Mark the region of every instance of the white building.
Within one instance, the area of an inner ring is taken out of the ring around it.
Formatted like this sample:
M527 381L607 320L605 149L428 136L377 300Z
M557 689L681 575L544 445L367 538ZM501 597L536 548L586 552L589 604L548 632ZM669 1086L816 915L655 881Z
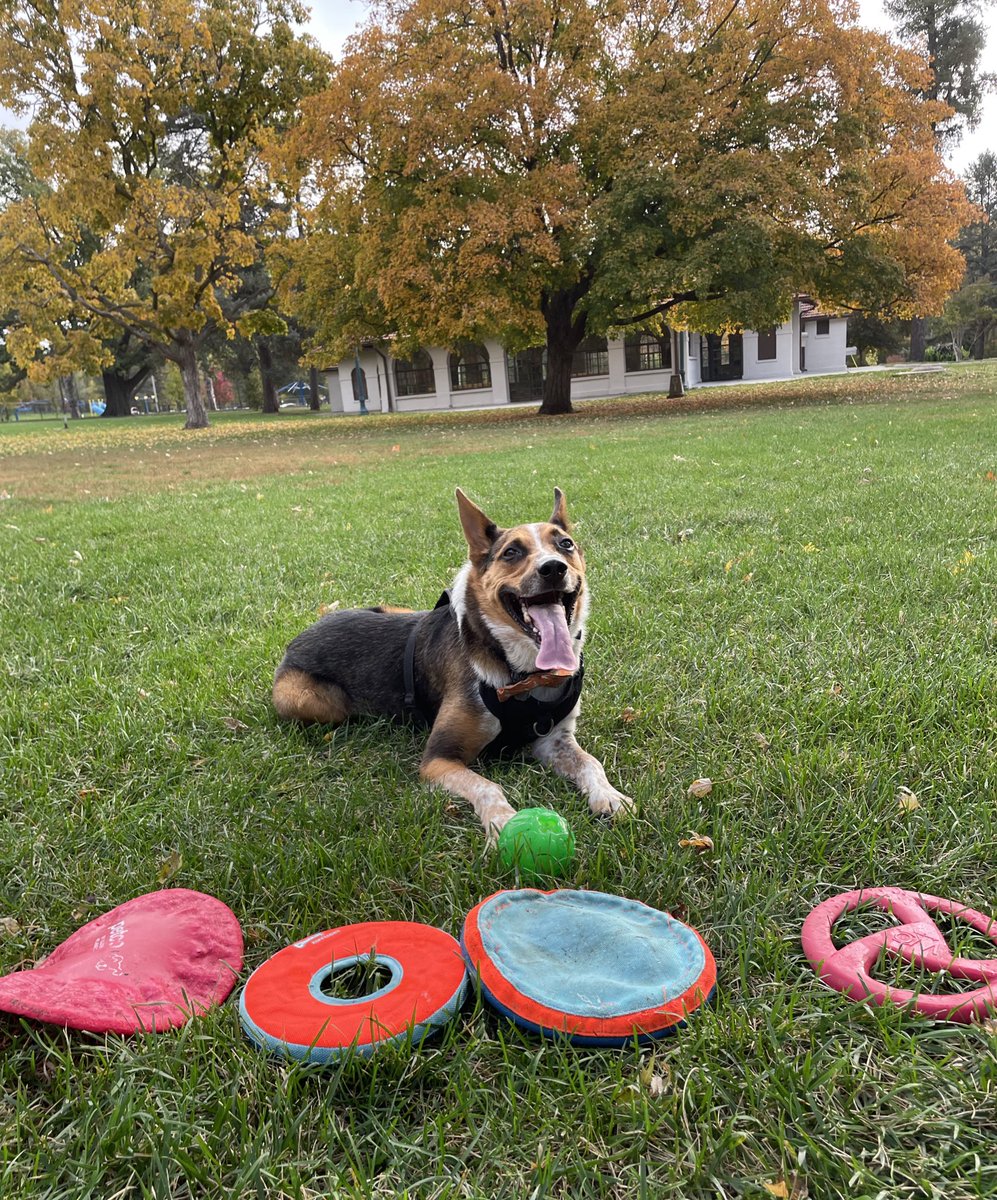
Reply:
M365 346L328 373L328 393L333 411L359 413L361 388L368 411L414 411L467 408L538 401L542 398L545 351L539 347L511 355L497 342L488 340L452 351L440 348L421 349L408 359L394 358L387 349ZM846 369L847 318L822 313L809 301L797 300L789 322L764 330L725 334L679 333L679 368L687 387L733 380L763 380ZM638 331L622 339L587 338L575 353L571 392L572 400L668 390L672 371L670 338Z

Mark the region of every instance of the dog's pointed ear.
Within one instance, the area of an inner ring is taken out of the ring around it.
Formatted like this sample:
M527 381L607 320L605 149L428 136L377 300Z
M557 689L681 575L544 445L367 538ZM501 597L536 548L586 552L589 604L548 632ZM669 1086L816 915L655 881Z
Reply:
M566 502L564 494L559 488L555 487L554 491L555 503L553 513L550 519L550 523L557 525L566 532L570 532L570 523L568 518Z
M496 524L464 494L461 488L456 488L456 496L460 519L469 550L469 556L472 561L479 561L486 557L500 531Z

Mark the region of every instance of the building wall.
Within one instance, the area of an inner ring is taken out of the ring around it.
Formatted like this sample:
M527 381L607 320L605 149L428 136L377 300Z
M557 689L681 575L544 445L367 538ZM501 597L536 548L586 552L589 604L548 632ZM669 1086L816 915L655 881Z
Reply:
M805 360L807 373L844 370L846 366L847 320L843 318L829 318L829 334L819 336L816 332L816 320L810 319L802 321L802 329L806 336L803 340L806 348Z
M742 335L744 381L789 377L800 373L800 344L805 345L807 372L833 371L846 369L847 320L843 318L829 318L829 334L816 336L814 319L801 321L796 305L791 319L776 328L776 359L758 360L758 334L747 329ZM486 341L491 373L491 387L476 389L451 389L448 352L440 348L427 348L433 364L435 392L398 397L393 368L390 386L396 412L474 408L509 403L508 363L505 350L497 341ZM608 342L608 374L573 377L571 391L573 400L669 390L671 370L628 372L625 367L624 339L613 339ZM361 349L358 359L366 377L368 412L389 412L385 359L373 349ZM353 395L352 375L356 358L347 358L326 376L332 410L358 414L359 406ZM700 386L700 334L680 334L687 387ZM393 367L391 356L386 354L387 364Z

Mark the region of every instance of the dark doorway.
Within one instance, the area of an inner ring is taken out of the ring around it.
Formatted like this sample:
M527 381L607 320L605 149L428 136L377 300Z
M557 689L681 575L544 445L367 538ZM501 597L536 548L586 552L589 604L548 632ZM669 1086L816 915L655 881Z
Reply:
M742 379L743 375L743 341L741 333L703 334L700 339L701 369L702 381L707 382Z
M539 402L543 397L546 350L541 347L534 347L507 358L510 402Z

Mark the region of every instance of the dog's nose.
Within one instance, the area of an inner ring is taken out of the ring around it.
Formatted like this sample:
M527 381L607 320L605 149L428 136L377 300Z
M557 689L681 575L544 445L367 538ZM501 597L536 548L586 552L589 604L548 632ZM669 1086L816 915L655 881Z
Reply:
M553 558L545 561L538 566L537 571L542 578L551 582L558 582L563 580L567 570L567 564L559 559Z

